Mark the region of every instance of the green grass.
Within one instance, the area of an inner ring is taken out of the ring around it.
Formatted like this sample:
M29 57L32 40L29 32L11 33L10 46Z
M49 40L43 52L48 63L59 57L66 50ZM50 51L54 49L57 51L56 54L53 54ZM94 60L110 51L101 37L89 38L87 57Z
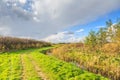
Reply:
M20 59L20 54L13 54L3 53L5 54L0 54L0 80L10 80L8 79L13 80L20 80L21 78L21 69L22 71Z
M9 76L10 80L20 80L21 79L22 67L20 59L20 54L10 54L11 58L10 56L11 61L10 65L11 63L10 68L10 75Z
M26 80L40 80L42 79L38 76L36 70L35 72L34 66L31 62L27 55L28 54L23 54L23 57L22 55L24 62L24 72L25 70L24 74L25 73L24 75Z
M9 74L10 70L10 66L9 68L10 64L10 55L6 53L4 54L0 54L0 80L7 80L9 78L10 72Z
M14 52L12 52L0 54L0 80L21 80L23 75L23 71L24 73L25 79L28 80L41 80L41 79L38 75L33 64L32 64L31 59L35 61L36 63L44 74L49 80L108 80L108 79L103 77L99 75L94 74L81 69L72 64L65 62L56 58L52 56L45 55L42 53L41 53L44 49L44 51L50 49L54 47L47 47L45 48L37 49L21 50ZM22 61L23 59L24 61L24 65L21 64L23 64ZM30 59L29 56L33 57ZM22 60L21 59L22 56Z

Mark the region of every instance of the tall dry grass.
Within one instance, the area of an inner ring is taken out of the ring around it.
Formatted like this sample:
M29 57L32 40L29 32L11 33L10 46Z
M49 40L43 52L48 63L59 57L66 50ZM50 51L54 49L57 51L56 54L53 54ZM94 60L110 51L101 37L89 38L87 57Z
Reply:
M82 68L89 71L93 72L97 74L100 74L113 80L120 80L120 56L119 52L118 54L116 53L117 51L113 49L116 49L117 46L117 48L119 47L114 44L109 44L104 45L104 47L102 47L106 50L105 48L111 47L111 50L107 49L109 50L108 51L100 52L93 51L92 53L92 51L87 53L86 48L83 44L78 47L78 45L76 44L66 44L68 45L64 45L60 47L56 48L51 51L52 55L56 56L58 58L68 62L72 62L73 63L81 68ZM107 54L109 53L104 53L106 52L110 51L109 52L112 50L114 52ZM107 45L107 47L105 46Z

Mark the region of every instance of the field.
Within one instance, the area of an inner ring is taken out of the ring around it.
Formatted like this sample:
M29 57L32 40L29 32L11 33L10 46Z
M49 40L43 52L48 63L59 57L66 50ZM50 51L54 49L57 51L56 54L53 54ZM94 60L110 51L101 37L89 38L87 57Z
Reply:
M79 68L75 65L70 63L65 62L56 58L52 56L43 54L42 52L48 49L53 48L51 47L43 47L45 48L36 49L20 50L15 52L11 52L1 53L0 56L0 80L108 80L108 79L97 74L92 73Z
M0 80L120 80L120 0L0 0Z

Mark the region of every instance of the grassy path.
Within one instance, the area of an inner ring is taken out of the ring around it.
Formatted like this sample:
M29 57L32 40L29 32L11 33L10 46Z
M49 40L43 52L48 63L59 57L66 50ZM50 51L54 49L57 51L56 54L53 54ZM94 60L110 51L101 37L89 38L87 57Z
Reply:
M32 56L28 55L29 59L30 59L32 64L34 67L34 68L36 71L39 77L41 77L42 80L49 80L44 73L43 73L38 65L38 63L36 63Z
M68 63L67 63L56 58L52 56L45 55L41 52L51 48L50 47L38 49L23 50L15 52L6 53L0 54L0 80L108 80L108 79L103 77L99 75L94 74L81 69L72 64Z
M22 73L23 71L22 75L22 79L25 80L42 80L40 76L38 75L36 70L34 66L29 58L27 54L21 54L21 57L23 69Z

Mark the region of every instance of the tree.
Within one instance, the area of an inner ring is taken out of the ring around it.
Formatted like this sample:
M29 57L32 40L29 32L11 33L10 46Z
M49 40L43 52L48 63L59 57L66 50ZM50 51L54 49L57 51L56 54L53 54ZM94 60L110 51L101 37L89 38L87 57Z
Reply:
M96 47L97 43L97 39L96 32L94 31L90 31L89 35L87 36L85 40L85 44L88 45L91 50L94 50Z
M114 35L116 35L114 37L114 41L120 44L120 22L118 22L115 26L114 24L115 31Z
M107 44L107 32L105 28L100 28L100 29L97 33L97 42L100 47L102 47L106 42Z
M106 20L106 24L107 28L105 29L109 30L107 32L107 37L109 42L113 42L114 32L113 33L114 28L113 25L112 20L108 20L107 22Z
M111 27L113 24L111 19L110 19L107 21L106 22L107 27Z

